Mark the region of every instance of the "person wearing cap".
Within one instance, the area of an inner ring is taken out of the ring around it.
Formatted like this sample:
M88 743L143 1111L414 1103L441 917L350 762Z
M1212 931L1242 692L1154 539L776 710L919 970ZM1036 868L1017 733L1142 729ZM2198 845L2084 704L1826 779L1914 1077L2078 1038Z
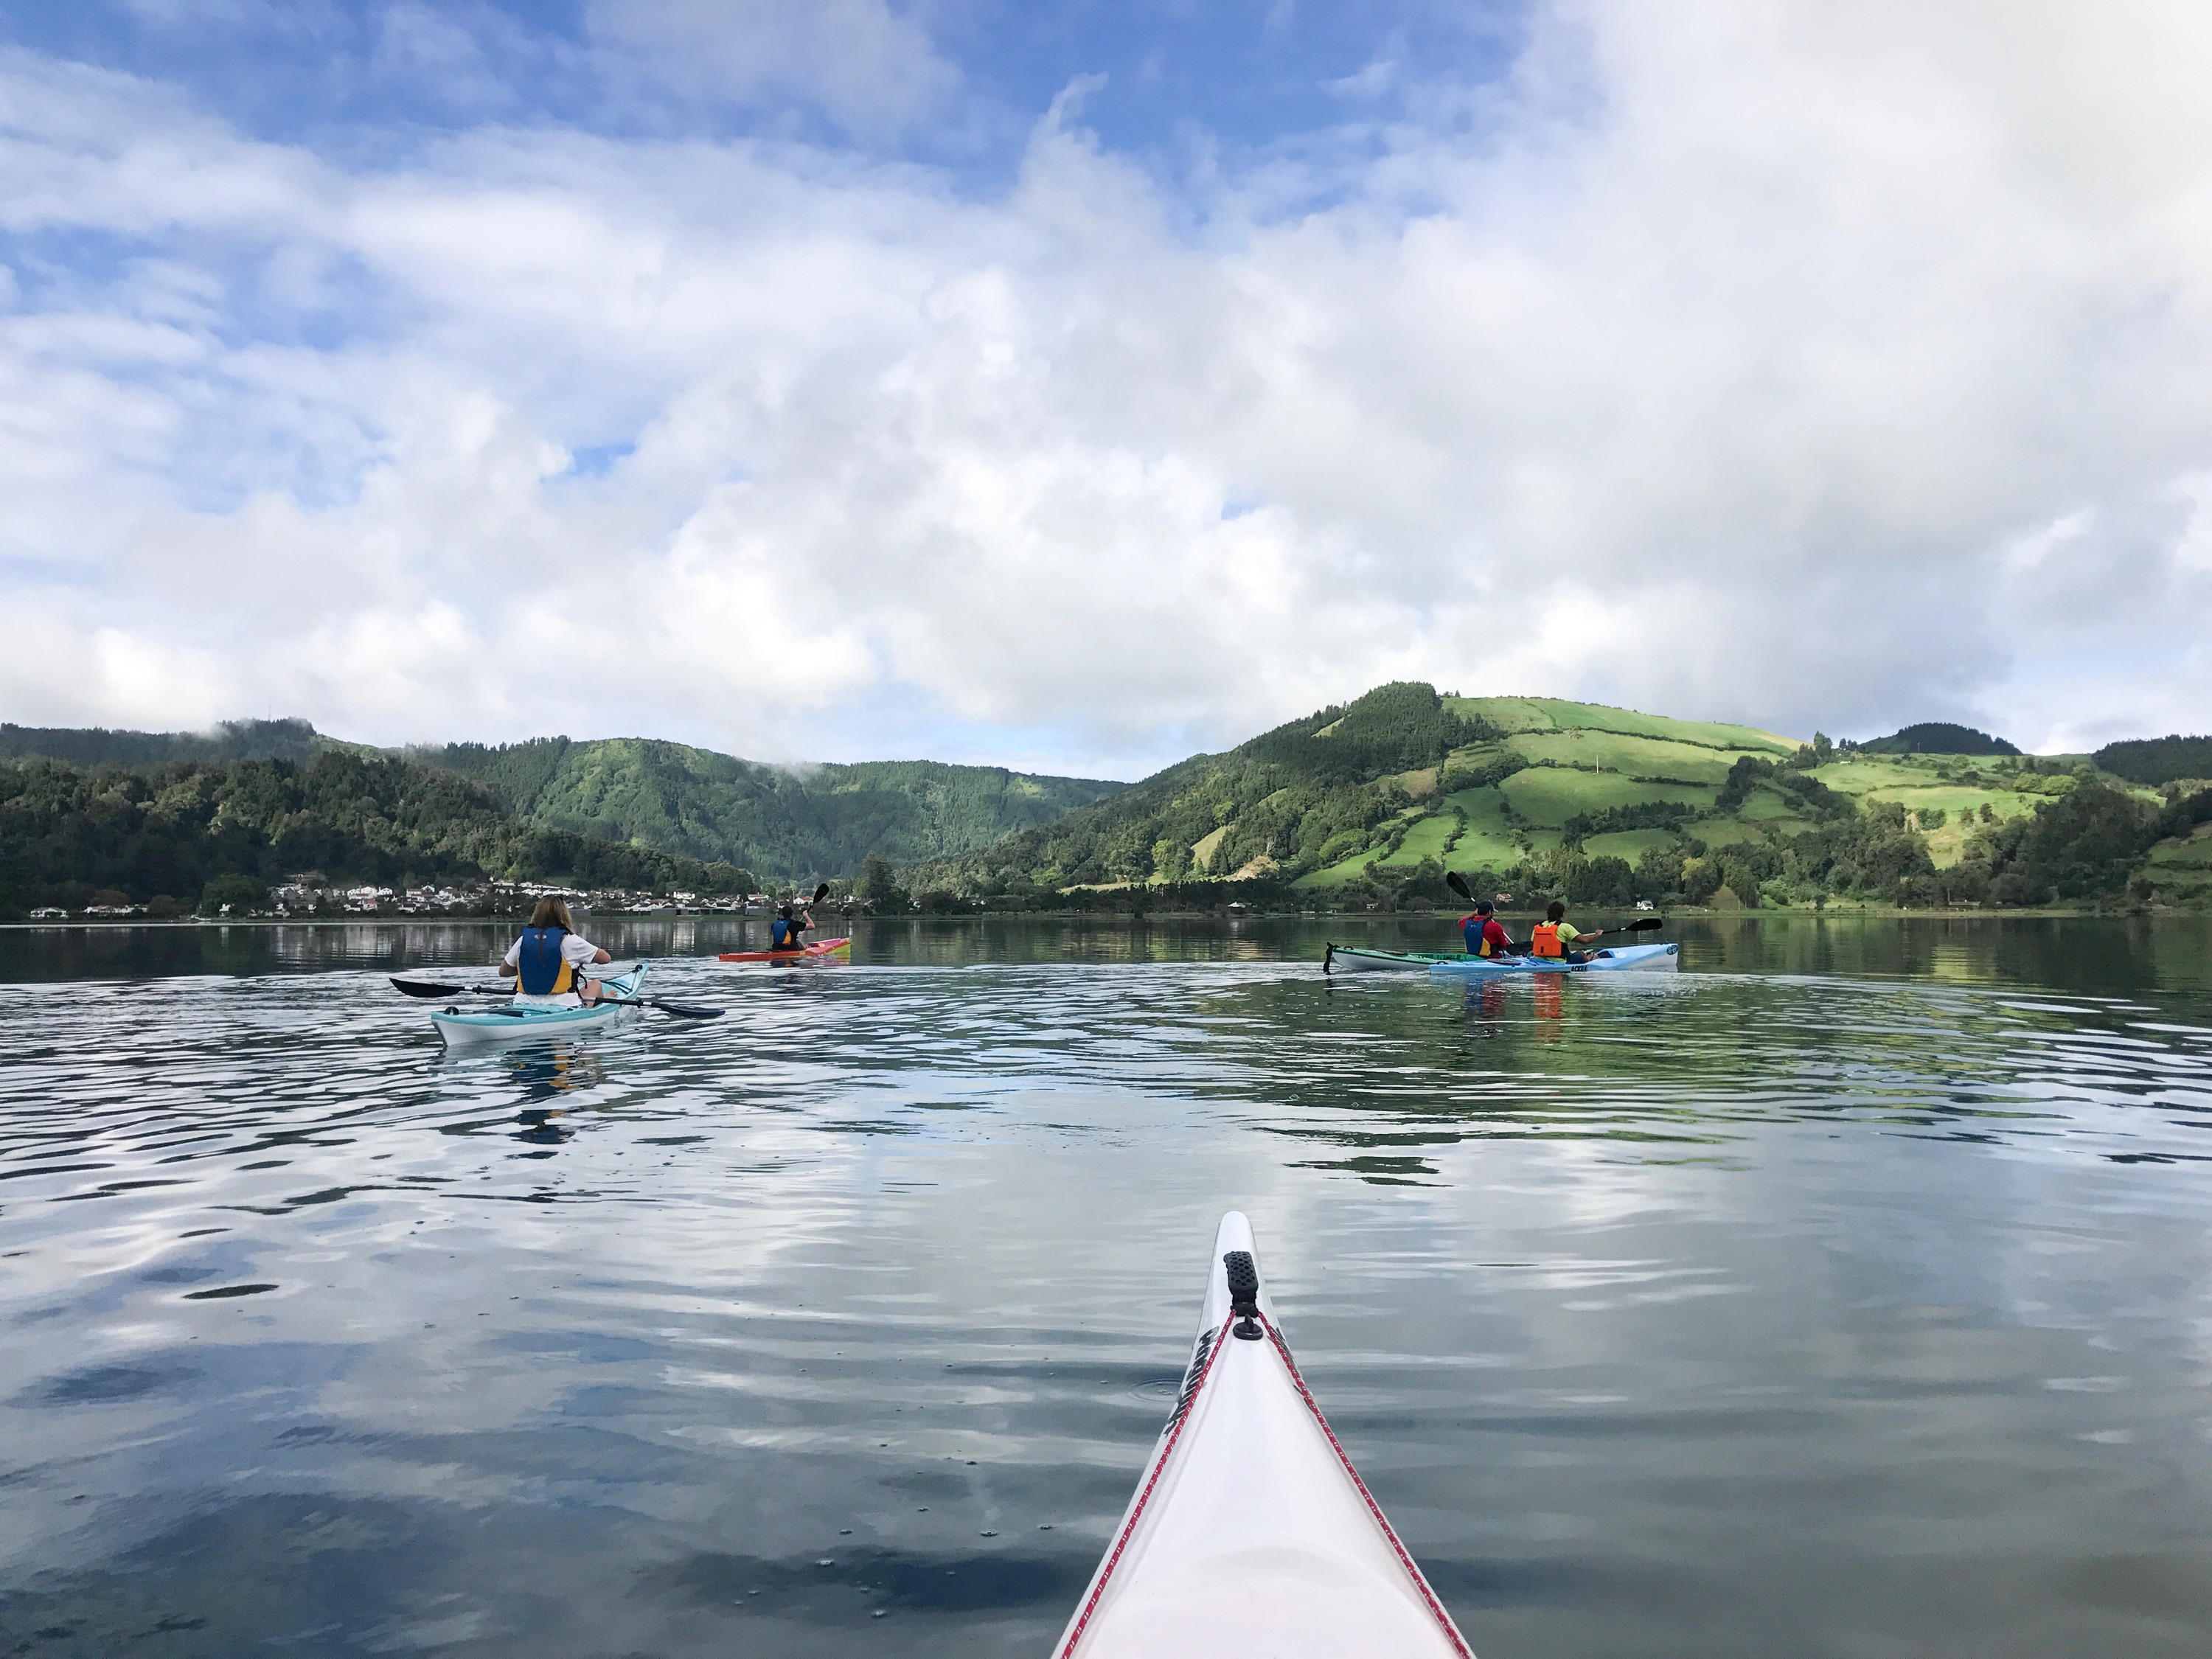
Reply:
M1473 913L1460 919L1468 953L1472 956L1489 957L1516 954L1517 950L1494 914L1494 903L1486 898L1477 902Z

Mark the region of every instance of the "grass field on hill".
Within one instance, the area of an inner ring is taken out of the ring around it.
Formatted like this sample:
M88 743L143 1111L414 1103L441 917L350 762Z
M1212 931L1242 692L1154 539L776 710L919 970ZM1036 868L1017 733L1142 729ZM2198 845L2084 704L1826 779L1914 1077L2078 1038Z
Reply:
M1746 754L1769 762L1788 758L1799 745L1790 738L1748 726L1675 719L1549 698L1443 698L1446 709L1496 729L1498 738L1455 750L1441 769L1444 781L1518 763L1523 768L1496 782L1434 794L1435 774L1404 774L1397 781L1419 799L1401 817L1410 823L1395 851L1360 850L1305 875L1296 885L1311 891L1363 880L1370 865L1383 872L1409 869L1430 856L1458 869L1510 869L1530 853L1556 850L1571 819L1650 804L1686 806L1710 812L1733 763ZM1796 828L1790 801L1778 792L1760 789L1735 814L1701 820L1691 830L1715 845L1759 836L1766 827ZM1590 836L1583 850L1634 861L1649 849L1670 845L1676 837L1666 828L1630 828Z
M1400 817L1409 824L1394 851L1358 850L1304 877L1297 885L1316 892L1413 866L1431 856L1455 869L1510 868L1528 854L1556 850L1571 819L1659 803L1700 809L1681 832L1717 849L1789 838L1814 827L1795 795L1762 781L1729 811L1717 805L1731 766L1746 755L1771 763L1791 758L1801 746L1796 739L1747 726L1686 720L1555 699L1493 697L1443 699L1446 708L1498 729L1498 738L1455 750L1441 769L1445 780L1518 760L1524 766L1498 782L1437 795L1414 774L1400 781L1419 799ZM2039 774L2023 776L2010 757L1845 753L1807 775L1839 794L1869 803L1893 803L1910 813L1939 870L1956 866L1971 837L1985 828L2031 815L2061 782ZM1672 829L1644 826L1586 836L1583 854L1638 861L1646 852L1677 843ZM2190 884L2212 848L2195 842L2160 854L2157 867L2174 882ZM2156 792L2108 781L2148 801Z

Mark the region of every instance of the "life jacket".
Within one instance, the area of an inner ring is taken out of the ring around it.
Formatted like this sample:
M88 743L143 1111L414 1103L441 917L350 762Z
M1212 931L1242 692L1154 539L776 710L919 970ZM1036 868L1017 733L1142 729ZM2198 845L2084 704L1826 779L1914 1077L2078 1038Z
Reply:
M799 942L796 923L790 920L778 918L771 922L770 949L779 951L799 948Z
M1468 954L1487 957L1493 954L1492 945L1486 937L1488 923L1493 917L1475 914L1462 918Z
M518 953L519 984L522 994L534 996L559 995L574 989L574 971L562 957L562 942L567 931L562 928L528 927L523 930Z
M1565 951L1559 937L1559 924L1548 921L1533 926L1530 948L1533 955L1540 958L1559 958L1565 956Z

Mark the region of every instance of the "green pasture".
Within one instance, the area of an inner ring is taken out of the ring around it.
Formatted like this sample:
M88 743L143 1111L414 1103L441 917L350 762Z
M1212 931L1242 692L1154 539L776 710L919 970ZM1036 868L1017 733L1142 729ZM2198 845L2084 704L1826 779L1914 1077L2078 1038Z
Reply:
M1609 856L1620 858L1634 866L1648 849L1670 848L1675 840L1673 833L1663 830L1641 830L1612 833L1587 838L1583 850L1587 857Z
M1703 748L1741 750L1777 757L1795 754L1799 741L1756 728L1724 723L1685 720L1614 708L1545 698L1480 697L1445 699L1446 706L1462 715L1484 719L1510 734L1586 729L1682 743Z
M1763 842L1770 839L1760 828L1733 817L1715 817L1695 820L1685 827L1685 833L1705 842L1710 848L1717 850L1728 845L1748 842Z
M2202 825L2189 837L2171 839L2159 842L2149 854L2145 872L2157 889L2176 898L2212 893L2212 824Z
M1458 814L1448 810L1432 813L1418 820L1407 833L1397 851L1377 861L1380 866L1392 868L1418 866L1424 858L1433 858L1441 862L1445 858L1447 848L1461 830Z
M1750 750L1724 751L1682 742L1587 729L1516 734L1505 745L1532 761L1548 761L1565 766L1586 765L1626 775L1668 777L1718 787L1738 755Z
M1711 807L1717 791L1692 786L1640 783L1619 773L1589 773L1561 768L1532 768L1508 777L1500 787L1515 811L1531 825L1558 829L1573 815L1647 802L1677 803L1697 807Z
M1462 870L1486 867L1504 870L1518 863L1523 855L1504 813L1504 798L1498 787L1492 787L1458 792L1447 798L1447 804L1458 811L1467 825L1451 855L1452 868Z

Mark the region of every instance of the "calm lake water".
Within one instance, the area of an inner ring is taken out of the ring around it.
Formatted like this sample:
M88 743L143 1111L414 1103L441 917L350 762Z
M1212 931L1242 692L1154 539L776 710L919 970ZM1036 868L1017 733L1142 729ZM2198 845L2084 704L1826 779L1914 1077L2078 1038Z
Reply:
M1340 1436L1481 1656L2183 1656L2212 1647L2212 924L2103 921L1689 923L1680 975L1480 987L1317 973L1324 939L1436 948L1443 921L1235 923L872 925L849 965L797 972L719 965L739 925L690 920L606 926L604 943L656 957L653 989L726 1003L709 1025L645 1015L616 1033L486 1057L451 1057L384 973L477 974L502 936L483 928L386 927L0 932L0 1652L40 1655L1043 1655L1095 1563L1171 1400L1219 1212L1250 1213L1288 1337Z

